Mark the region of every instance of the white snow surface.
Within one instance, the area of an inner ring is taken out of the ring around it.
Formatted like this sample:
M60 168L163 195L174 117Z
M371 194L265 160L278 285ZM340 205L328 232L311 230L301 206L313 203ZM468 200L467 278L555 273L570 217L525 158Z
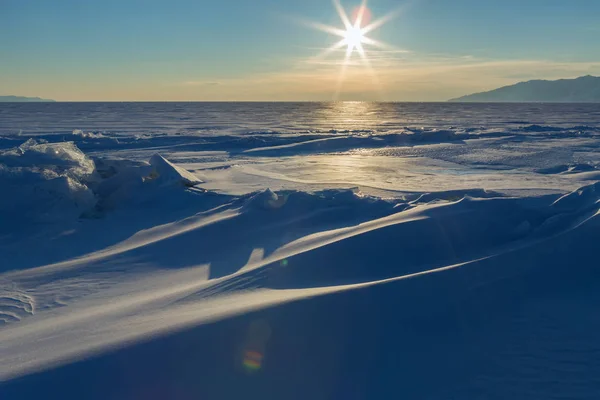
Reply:
M509 123L478 127L407 127L386 132L358 129L348 131L235 133L203 135L133 135L131 126L123 132L71 130L69 135L38 131L0 136L0 399L36 398L269 398L550 399L597 399L600 392L600 313L600 275L596 245L600 239L600 129L589 116L584 125L554 120L555 125ZM21 111L12 111L5 125L15 124Z

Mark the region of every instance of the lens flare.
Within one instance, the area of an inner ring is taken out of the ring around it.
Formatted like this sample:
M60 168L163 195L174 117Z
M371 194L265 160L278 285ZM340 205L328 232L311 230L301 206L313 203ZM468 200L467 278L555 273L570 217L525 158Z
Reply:
M350 18L341 4L339 0L333 0L333 4L340 18L343 25L342 29L318 23L308 23L313 28L325 32L329 34L341 37L341 39L330 47L324 50L321 54L317 55L316 59L322 58L336 51L346 47L346 53L341 65L341 70L338 79L334 99L338 98L352 55L355 51L359 54L363 66L367 71L376 85L379 86L379 80L373 68L370 60L365 49L365 45L372 46L377 48L388 49L393 47L366 36L369 33L379 28L392 19L398 12L390 13L372 22L371 21L372 14L367 5L367 0L363 0L361 5L355 8Z
M365 26L369 24L371 20L372 15L370 9L365 6L354 7L352 14L352 20L355 21L359 18L359 15L361 18L361 26Z
M255 351L250 350L245 352L243 363L244 366L247 371L252 372L260 370L262 365L262 361L264 356L261 352Z
M260 371L263 365L267 343L271 335L271 329L268 322L265 320L256 320L249 325L245 341L241 355L241 364L247 373L252 374Z

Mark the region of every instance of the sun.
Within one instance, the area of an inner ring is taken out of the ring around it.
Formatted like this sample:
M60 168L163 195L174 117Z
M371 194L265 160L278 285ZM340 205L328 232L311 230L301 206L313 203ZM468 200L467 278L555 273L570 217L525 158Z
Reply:
M371 13L367 6L367 0L362 0L361 5L354 9L351 20L339 0L332 0L334 5L343 25L342 29L335 27L314 22L308 22L307 25L315 29L317 29L340 38L339 40L314 58L316 60L322 59L331 54L346 47L345 56L342 62L338 82L334 99L337 99L349 65L353 53L358 53L364 67L372 78L374 83L380 85L374 69L368 56L365 47L370 46L382 49L393 50L393 47L369 37L367 35L382 26L397 15L397 11L389 13L373 22L369 22Z
M352 53L357 50L363 60L367 59L365 53L364 45L367 45L383 49L389 49L392 47L367 36L367 35L382 26L396 16L397 12L390 13L373 22L370 22L371 12L367 6L367 1L363 0L360 6L356 7L352 14L352 21L339 0L332 0L334 5L343 25L342 29L336 27L314 22L307 22L306 24L313 28L341 38L340 40L322 52L317 58L324 57L333 52L344 47L348 48L346 54L348 59Z
M352 26L346 29L344 36L344 40L349 52L351 52L355 49L361 48L364 41L364 36L362 30L358 27Z

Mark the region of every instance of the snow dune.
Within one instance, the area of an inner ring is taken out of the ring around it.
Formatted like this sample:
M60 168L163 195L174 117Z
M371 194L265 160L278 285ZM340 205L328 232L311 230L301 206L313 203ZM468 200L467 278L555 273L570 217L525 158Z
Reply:
M72 143L41 136L22 143L8 137L0 154L0 185L12 194L0 199L0 231L0 398L31 398L42 395L59 398L397 398L596 398L600 386L598 294L597 243L599 236L600 185L580 176L596 171L595 158L576 162L551 140L567 141L581 152L595 140L594 134L539 139L540 128L527 128L515 139L515 132L492 133L483 137L457 132L399 135L340 135L329 137L228 138L199 140L182 137L133 139L75 133ZM413 163L404 184L384 182L401 162ZM305 162L339 174L339 182L324 181ZM501 177L506 187L480 187L490 176ZM274 182L277 190L249 186L248 175L265 187ZM559 155L550 166L543 160L549 153ZM512 146L527 156L502 153ZM450 182L443 185L431 184L434 178ZM541 135L559 135L546 128Z

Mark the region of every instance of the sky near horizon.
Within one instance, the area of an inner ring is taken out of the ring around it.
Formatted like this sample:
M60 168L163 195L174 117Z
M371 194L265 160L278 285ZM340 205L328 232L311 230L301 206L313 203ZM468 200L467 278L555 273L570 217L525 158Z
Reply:
M0 95L36 96L65 101L124 101L281 100L320 101L333 100L440 101L525 80L569 78L585 75L600 75L600 22L600 0L368 0L363 26L389 16L384 24L368 33L368 37L387 45L380 48L364 42L365 60L355 49L345 62L347 47L342 47L323 55L323 51L342 38L314 28L319 24L344 29L333 0L171 0L95 0L0 0ZM352 20L362 0L341 0L341 4Z

